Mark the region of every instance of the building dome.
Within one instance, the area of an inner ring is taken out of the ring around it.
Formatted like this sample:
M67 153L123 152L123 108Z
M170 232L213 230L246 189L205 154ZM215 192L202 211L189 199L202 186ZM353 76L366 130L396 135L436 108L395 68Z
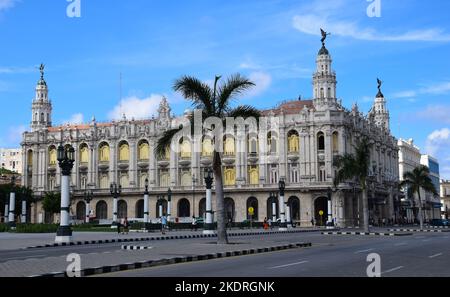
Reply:
M323 45L319 51L318 55L329 55L329 52L324 45Z

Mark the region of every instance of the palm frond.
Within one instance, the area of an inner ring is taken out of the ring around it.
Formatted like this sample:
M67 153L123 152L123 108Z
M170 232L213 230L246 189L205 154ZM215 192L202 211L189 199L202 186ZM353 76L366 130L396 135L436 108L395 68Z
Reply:
M258 122L261 115L261 114L259 110L251 106L247 105L241 105L231 109L227 110L226 115L226 117L230 117L235 118L241 117L245 119L250 118L255 118Z
M163 157L165 154L168 147L169 149L173 138L178 132L182 130L182 126L181 125L178 129L174 129L168 130L163 133L162 137L158 139L156 148L155 149L155 154L159 157Z
M228 108L233 98L252 87L256 85L248 79L244 77L239 74L234 74L228 78L227 82L219 88L218 96L217 109L217 113L220 115L225 112Z
M209 113L214 113L213 93L210 87L205 83L194 77L188 76L184 76L175 81L173 88L176 91L182 93L183 97L193 102L194 107L198 109L205 109Z

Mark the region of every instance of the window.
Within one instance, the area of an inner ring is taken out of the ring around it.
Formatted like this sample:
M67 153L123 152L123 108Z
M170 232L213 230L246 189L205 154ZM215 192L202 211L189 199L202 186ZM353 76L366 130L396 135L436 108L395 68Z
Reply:
M128 143L122 143L119 147L119 161L125 161L123 162L129 161L129 147Z
M277 140L275 136L272 132L269 132L267 137L269 152L272 153L277 153Z
M57 162L57 152L56 147L52 146L49 150L49 165L52 166L56 166Z
M105 189L109 188L109 179L107 174L102 174L100 177L100 188Z
M291 153L298 153L299 151L299 136L297 132L298 131L290 131L288 134L288 152Z
M186 171L181 173L181 186L188 186L192 185L192 178L190 172L191 171Z
M82 145L80 151L80 162L85 164L89 162L89 150L87 146L88 145Z
M99 156L100 162L109 162L110 156L110 154L109 145L105 143L101 145L99 152Z
M180 157L183 158L191 158L191 144L189 140L187 139L183 139L183 137L180 141Z
M334 132L332 135L332 141L333 153L338 153L339 151L339 141L338 132Z
M299 182L299 178L298 169L296 165L294 165L290 167L290 182L293 183L297 183Z
M249 184L254 185L258 185L259 183L259 170L258 166L250 166L249 169Z
M106 202L102 200L103 201L99 201L96 205L96 212L95 214L97 219L107 219L107 206Z
M122 173L120 176L120 185L125 188L129 187L129 178L128 173Z
M225 179L224 185L226 186L230 186L235 185L236 174L235 167L225 167L224 173Z
M324 182L322 181L326 181L326 173L325 168L324 166L320 166L319 173L319 181Z
M235 155L235 143L234 138L230 137L226 137L224 145L224 154L227 155L231 156Z
M325 150L325 141L324 134L321 132L319 132L318 135L318 150Z
M253 154L253 155L257 154L258 150L258 141L256 137L249 137L248 144L248 150L249 154Z
M270 170L270 174L269 179L270 177L270 183L273 184L277 184L278 182L278 169L276 165L272 165Z
M139 160L143 161L148 160L149 160L149 146L148 142L144 141L140 143L139 148Z
M169 185L170 180L170 176L167 170L161 170L160 173L160 187L168 187Z
M202 143L202 156L212 156L213 150L212 140L208 138L204 138L203 142Z
M143 188L145 187L145 181L148 177L148 174L146 173L142 173L140 174L139 183L140 187Z

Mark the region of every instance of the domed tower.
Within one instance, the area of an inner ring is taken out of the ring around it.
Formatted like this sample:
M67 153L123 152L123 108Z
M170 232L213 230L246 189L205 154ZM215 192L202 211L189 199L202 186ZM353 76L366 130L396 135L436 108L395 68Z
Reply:
M389 131L390 129L390 119L389 112L387 109L386 104L386 100L381 90L382 82L380 79L377 79L378 85L378 92L376 96L374 104L370 112L370 118L372 119L376 126L380 127L385 130Z
M51 102L48 97L48 89L47 84L44 78L44 66L45 65L41 64L40 69L41 77L37 84L36 89L36 94L32 104L32 119L31 126L32 132L50 127L52 124L51 120L52 106Z
M318 53L316 61L316 70L313 76L313 95L315 108L319 110L330 109L336 108L337 101L336 96L336 75L332 68L332 60L328 50L325 45L326 38L329 34L321 29L322 37L322 46Z
M171 118L170 115L171 109L166 98L164 97L163 97L159 107L158 110L158 126L163 127L169 127Z

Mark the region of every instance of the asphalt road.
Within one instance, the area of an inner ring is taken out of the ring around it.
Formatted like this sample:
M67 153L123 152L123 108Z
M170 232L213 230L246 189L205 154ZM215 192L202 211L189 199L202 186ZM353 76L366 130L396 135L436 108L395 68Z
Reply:
M99 275L109 277L250 277L297 277L301 276L314 277L332 276L337 277L347 276L358 277L367 277L366 270L369 264L366 257L372 253L379 253L381 261L381 277L393 277L397 276L408 277L412 276L433 277L439 276L450 277L450 233L416 233L412 236L394 237L339 235L323 235L317 234L301 234L292 236L299 240L310 241L314 244L311 248L287 250L277 252L178 264Z

